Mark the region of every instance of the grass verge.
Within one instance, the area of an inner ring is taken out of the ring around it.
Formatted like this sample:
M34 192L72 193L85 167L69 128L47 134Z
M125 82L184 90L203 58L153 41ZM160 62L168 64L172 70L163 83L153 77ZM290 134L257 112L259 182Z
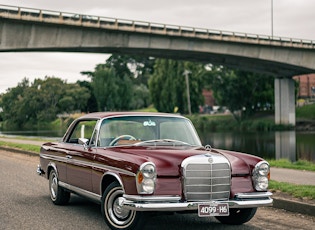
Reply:
M315 186L309 185L299 185L283 182L279 182L271 180L269 183L269 188L271 191L275 190L275 191L279 190L278 191L284 192L293 196L297 198L310 199L314 200L315 198Z
M315 104L309 104L311 105L306 105L301 107L297 107L296 110L296 118L300 118L307 119L315 120Z
M304 170L311 171L315 171L315 164L311 162L304 160L299 160L295 162L292 162L287 159L281 159L277 160L267 160L269 163L271 167L286 168L291 169Z
M40 146L28 144L23 144L10 142L6 142L0 141L0 146L8 147L13 148L14 148L26 151L35 152L39 153L40 149Z

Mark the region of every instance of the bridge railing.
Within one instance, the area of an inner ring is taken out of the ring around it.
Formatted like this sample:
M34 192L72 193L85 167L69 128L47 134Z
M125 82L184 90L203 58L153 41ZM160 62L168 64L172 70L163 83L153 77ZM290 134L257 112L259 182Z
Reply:
M80 14L37 9L4 5L0 5L0 17L5 18L48 23L53 23L77 26L101 28L102 29L119 30L133 32L157 34L172 36L189 37L193 38L218 40L223 41L252 43L257 44L289 47L315 49L315 41L311 40L297 39L263 35L225 31L191 27L141 21L135 21L131 20Z

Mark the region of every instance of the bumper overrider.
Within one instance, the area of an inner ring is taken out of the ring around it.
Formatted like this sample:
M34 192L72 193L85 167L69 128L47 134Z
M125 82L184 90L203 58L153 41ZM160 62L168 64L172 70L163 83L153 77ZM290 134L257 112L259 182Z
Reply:
M191 202L181 201L181 197L163 197L165 196L157 197L158 196L149 197L125 195L119 199L120 205L129 210L142 211L184 211L197 210L199 204L218 204L223 203L228 204L230 209L237 208L250 208L268 206L272 206L273 203L272 194L271 192L255 192L253 193L239 193L235 195L234 199L219 201L195 201Z

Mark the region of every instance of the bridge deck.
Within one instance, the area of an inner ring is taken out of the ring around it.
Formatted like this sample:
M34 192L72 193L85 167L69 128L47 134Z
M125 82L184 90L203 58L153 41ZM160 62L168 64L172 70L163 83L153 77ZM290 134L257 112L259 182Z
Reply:
M162 35L188 37L202 39L209 39L223 41L247 43L263 45L298 48L311 49L315 49L315 41L271 36L266 35L262 35L215 30L201 28L197 28L185 26L172 25L157 23L130 20L80 14L45 10L4 5L0 5L0 18L5 18L17 20L31 21L49 23L96 28L112 30L118 30L143 33L160 34Z

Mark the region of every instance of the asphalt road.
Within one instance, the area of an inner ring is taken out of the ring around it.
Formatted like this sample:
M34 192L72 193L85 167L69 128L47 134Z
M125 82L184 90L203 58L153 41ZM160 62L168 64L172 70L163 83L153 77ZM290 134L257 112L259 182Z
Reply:
M48 185L48 181L35 173L38 162L38 157L21 154L0 150L0 167L1 171L0 176L0 229L30 229L34 230L39 229L99 229L109 229L102 219L99 205L92 203L74 195L73 194L68 206L59 206L53 205L49 198ZM190 214L180 215L163 215L149 218L145 229L170 229L174 230L179 229L228 229L238 230L279 229L296 229L315 230L315 218L313 217L285 211L269 207L267 208L259 208L254 218L249 222L240 226L229 226L218 223L214 218L199 218L195 215Z

